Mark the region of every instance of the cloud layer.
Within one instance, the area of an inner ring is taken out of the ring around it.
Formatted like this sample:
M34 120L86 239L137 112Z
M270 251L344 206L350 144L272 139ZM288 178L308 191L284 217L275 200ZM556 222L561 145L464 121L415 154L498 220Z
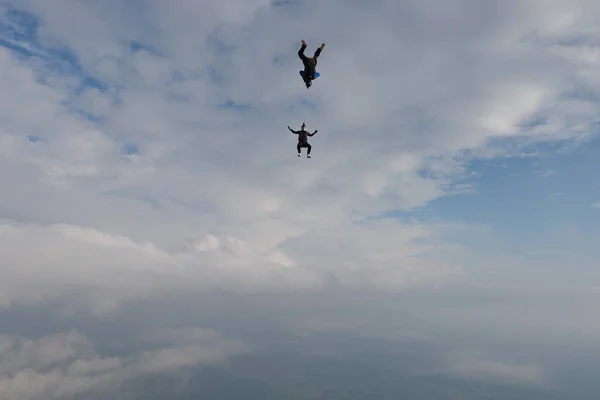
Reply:
M54 398L70 398L92 392L110 394L119 388L122 383L135 379L178 370L182 368L223 362L231 355L243 353L246 347L240 342L221 339L217 333L195 328L190 328L177 331L169 331L157 334L164 341L170 342L172 347L154 348L129 356L103 356L96 351L92 342L85 335L75 331L47 336L32 340L6 335L0 337L0 397L7 400L25 399L30 400Z
M277 310L280 323L295 306L309 314L324 304L367 303L378 296L419 293L430 305L404 300L407 313L451 326L459 321L471 329L485 325L490 332L510 320L514 336L532 326L596 340L599 329L591 322L589 306L569 311L597 296L593 264L597 258L594 204L600 194L586 181L587 194L568 203L571 179L551 157L582 153L596 146L600 88L600 2L584 0L475 1L347 0L273 2L268 0L128 1L24 0L0 4L0 311L61 308L62 316L90 312L93 318L105 318L166 303L192 307L216 294L263 310ZM245 347L198 331L168 331L152 338L149 352L105 357L85 332L63 330L29 339L16 332L2 337L0 347L0 397L30 399L78 395L151 374L226 358ZM538 384L548 378L544 364L526 360L499 361L492 357L455 357L442 373L464 377ZM318 66L321 76L308 91L297 74L302 65L296 54L302 38L308 42L308 54L325 42ZM303 121L312 132L313 159L296 158L295 138L286 127L298 128ZM358 329L359 311L338 320L330 316L308 315L321 326ZM551 296L557 293L570 300L566 319L556 320ZM525 315L523 304L537 298L535 318ZM367 311L384 319L396 312L369 306ZM565 202L559 212L540 214L550 202ZM493 185L520 173L533 180ZM544 203L533 201L538 185L545 185ZM535 227L525 217L537 211L543 220ZM504 165L495 176L482 166ZM522 255L530 240L539 246ZM499 208L484 208L494 198ZM586 215L570 213L585 208Z
M589 2L549 4L492 2L484 7L465 1L451 7L442 4L377 2L367 9L353 3L343 29L333 22L337 3L273 6L263 0L230 9L222 2L212 2L201 10L187 1L170 7L153 1L139 11L137 3L108 2L105 8L64 0L60 5L26 0L18 11L6 9L4 21L14 32L4 38L28 58L23 59L2 48L2 183L9 189L0 197L5 216L2 249L5 261L3 303L59 296L62 290L95 293L109 303L121 297L143 297L162 283L171 289L178 287L284 290L321 287L331 281L352 287L404 287L412 282L456 277L461 268L435 258L439 226L414 219L409 223L364 220L415 209L443 196L470 191L468 163L479 156L485 159L518 155L536 143L587 140L598 104L586 98L565 95L598 87L589 71L594 62L587 43L596 38ZM304 37L315 48L321 40L329 43L319 63L324 78L307 92L296 75L299 26L313 33ZM284 127L303 121L320 132L313 139L316 157L311 160L295 160L293 138ZM40 21L36 28L18 12L29 12ZM77 16L75 25L65 22L67 7ZM359 23L367 36L349 28Z

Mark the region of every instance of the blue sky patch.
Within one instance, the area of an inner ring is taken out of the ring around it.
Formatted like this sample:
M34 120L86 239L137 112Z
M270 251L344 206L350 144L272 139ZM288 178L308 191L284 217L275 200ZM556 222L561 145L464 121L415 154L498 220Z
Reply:
M127 155L135 155L139 154L139 150L137 146L134 144L128 143L130 144L125 144L123 147L122 152Z
M0 45L10 50L18 57L25 60L34 57L43 62L45 67L54 74L65 76L77 76L80 80L80 86L74 94L79 94L89 87L93 87L104 92L108 87L98 79L86 73L81 64L76 54L67 47L52 47L42 46L38 40L37 32L41 22L37 17L30 13L20 10L12 5L8 5L9 10L0 20ZM48 71L37 71L38 83L45 83Z
M243 111L247 110L251 108L249 105L241 104L239 104L230 99L228 99L225 103L221 105L221 108L231 109L232 110L239 111Z
M30 142L34 143L38 142L43 141L42 139L34 135L28 135L27 138Z
M140 42L134 41L132 41L129 46L130 51L134 53L136 53L142 50L146 51L156 56L162 57L164 55L153 46L149 44L145 44Z

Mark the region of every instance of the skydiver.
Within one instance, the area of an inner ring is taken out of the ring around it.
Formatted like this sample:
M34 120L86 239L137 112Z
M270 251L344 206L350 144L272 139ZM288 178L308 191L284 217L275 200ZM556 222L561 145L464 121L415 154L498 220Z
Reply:
M297 147L298 157L301 157L301 148L307 148L307 158L312 158L310 157L312 146L308 142L307 137L311 137L315 135L319 130L315 130L312 134L305 130L306 126L304 122L301 126L301 130L297 131L292 130L288 124L288 129L293 133L298 135L298 142Z
M307 90L312 84L312 80L314 80L316 71L317 60L321 52L325 48L325 43L322 43L320 47L316 50L313 57L308 58L304 53L305 48L306 50L307 45L305 41L301 39L302 45L298 52L298 57L302 60L304 67L303 75L303 79L305 83Z

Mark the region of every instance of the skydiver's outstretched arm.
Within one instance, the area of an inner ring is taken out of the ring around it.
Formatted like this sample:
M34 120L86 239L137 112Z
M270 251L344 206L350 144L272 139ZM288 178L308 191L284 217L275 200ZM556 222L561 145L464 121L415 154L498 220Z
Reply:
M307 135L311 137L315 135L318 131L319 130L315 130L311 135L311 133L307 133Z
M290 131L295 134L299 134L299 131L295 131L290 128L290 126L287 126Z

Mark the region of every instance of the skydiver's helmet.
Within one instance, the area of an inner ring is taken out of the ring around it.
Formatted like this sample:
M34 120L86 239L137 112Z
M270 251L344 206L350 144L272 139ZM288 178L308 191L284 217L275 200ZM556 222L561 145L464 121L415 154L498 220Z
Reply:
M305 130L305 128L306 126L304 122L301 126L301 130Z

